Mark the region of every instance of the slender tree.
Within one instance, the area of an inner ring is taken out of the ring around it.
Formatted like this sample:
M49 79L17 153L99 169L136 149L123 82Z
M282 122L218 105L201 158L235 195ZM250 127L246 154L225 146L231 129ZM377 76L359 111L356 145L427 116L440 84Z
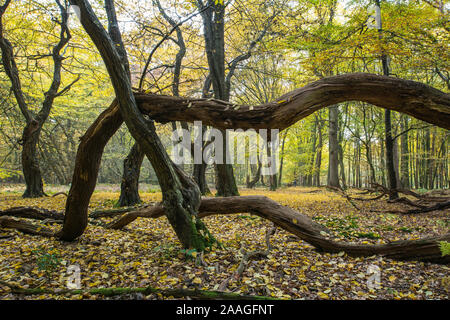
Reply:
M60 12L61 19L55 19L60 28L58 43L52 48L51 55L53 62L53 77L49 89L45 93L41 108L37 113L33 112L29 107L24 94L20 78L19 70L16 64L13 45L5 37L5 32L3 24L4 15L11 1L7 0L0 8L0 47L2 54L2 64L7 75L11 82L11 87L20 110L25 120L25 125L20 142L22 146L22 166L23 174L25 179L26 187L23 197L40 197L44 195L43 182L37 151L37 147L42 129L44 124L48 118L54 102L55 98L67 92L76 80L60 91L62 63L64 59L62 52L71 38L69 30L67 26L68 16L66 8L59 0L55 0Z

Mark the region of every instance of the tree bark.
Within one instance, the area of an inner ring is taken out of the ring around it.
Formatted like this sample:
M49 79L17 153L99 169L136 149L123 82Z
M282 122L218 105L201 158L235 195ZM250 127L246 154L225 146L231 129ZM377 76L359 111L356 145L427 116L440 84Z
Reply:
M44 196L43 182L37 154L37 144L40 136L41 126L39 122L34 120L25 126L21 140L22 146L22 168L26 184L26 189L23 195L24 198L36 198Z
M87 0L71 0L70 3L80 8L80 19L81 23L100 53L108 71L118 102L118 109L130 132L150 161L156 173L163 195L163 201L167 217L184 248L192 248L202 251L215 241L203 223L195 218L200 201L200 192L195 182L186 175L172 162L155 131L153 123L148 124L139 111L132 89L129 75L114 43L101 24ZM114 10L113 0L108 0L110 10ZM85 227L75 230L82 233ZM102 152L95 152L99 159ZM108 14L109 19L115 15Z
M199 9L204 10L201 14L202 15L204 30L205 46L212 84L215 98L227 101L229 100L229 90L227 90L225 75L225 54L224 31L224 25L225 5L219 2L212 0L206 0L209 7L206 11L204 7L199 1ZM227 153L225 131L221 131L224 138L223 145L223 154L224 160L222 164L215 164L214 168L216 172L216 182L217 196L235 196L239 195L233 171L233 166L226 163Z
M123 172L121 186L121 191L118 204L120 206L133 206L142 202L139 195L139 181L140 171L145 154L140 148L138 143L135 143L131 149L128 155L125 159L123 165Z
M338 129L338 105L329 107L329 165L328 186L340 188L339 177L339 172L338 168L339 164L339 152Z
M137 93L135 94L137 103L141 111L159 123L167 123L173 121L202 121L203 124L223 129L284 129L320 109L339 103L349 101L363 101L379 107L397 111L446 129L450 129L450 95L424 84L418 82L396 78L364 73L354 73L324 78L314 82L302 88L297 89L282 96L275 101L266 104L253 106L242 106L215 99L197 99Z

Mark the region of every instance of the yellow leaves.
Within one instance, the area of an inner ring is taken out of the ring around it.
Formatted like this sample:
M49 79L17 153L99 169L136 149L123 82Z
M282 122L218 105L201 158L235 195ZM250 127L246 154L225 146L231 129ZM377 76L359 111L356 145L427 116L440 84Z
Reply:
M324 299L329 299L329 297L326 293L322 292L318 292L317 295L319 298Z
M56 280L54 286L64 287L67 276L64 270L71 264L80 264L83 288L137 286L152 286L164 288L176 288L217 290L224 279L228 278L236 271L242 257L240 250L243 246L248 251L265 249L265 231L268 224L264 219L238 219L232 216L212 216L205 219L210 231L222 239L227 248L204 253L205 266L196 264L195 258L186 261L175 235L166 219L139 219L126 230L108 230L91 224L77 245L65 246L35 237L20 237L14 247L21 246L21 255L7 253L12 242L0 240L0 275L7 281L16 279L6 271L13 270L19 275L27 260L32 260L31 251L45 242L49 252L57 252L66 263L60 265L63 276ZM310 245L284 232L278 232L270 238L274 247L266 259L250 259L240 279L232 279L226 290L248 294L268 295L278 298L333 299L337 298L364 299L425 299L430 298L441 299L445 291L436 290L436 286L441 283L440 278L433 274L434 267L440 274L448 274L448 269L436 266L429 267L433 279L426 283L417 274L417 281L411 281L411 267L416 265L409 262L401 263L387 259L380 261L378 256L359 258L350 257L343 252L329 254L316 252ZM242 195L255 194L266 195L289 206L299 208L303 214L316 217L318 213L324 215L324 220L317 221L322 224L330 218L323 213L328 211L330 216L342 215L341 211L347 204L323 192L310 194L299 193L300 188L288 189L268 193L262 190L243 190ZM381 289L373 290L367 289L366 283L368 279L367 266L371 263L378 264L382 271L381 279L386 285ZM91 211L101 207L110 208L119 193L102 191L94 194L91 204ZM59 211L64 209L64 197L35 199L33 205ZM35 268L28 271L28 277L34 281L29 283L25 280L17 280L21 285L28 284L32 286L35 280L45 275ZM161 200L161 192L151 193L143 192L141 196L145 202ZM7 206L15 206L16 201L25 205L20 197L10 200L7 195ZM105 242L100 246L91 244L100 238ZM291 216L291 223L298 223L299 217ZM385 292L394 285L399 292ZM198 253L194 251L191 256L198 259ZM0 202L0 206L5 206L4 202Z
M92 287L96 287L100 285L101 281L98 280L98 281L93 282L88 284L88 286L92 288Z
M199 277L195 277L192 282L195 284L201 284L202 282L202 281Z

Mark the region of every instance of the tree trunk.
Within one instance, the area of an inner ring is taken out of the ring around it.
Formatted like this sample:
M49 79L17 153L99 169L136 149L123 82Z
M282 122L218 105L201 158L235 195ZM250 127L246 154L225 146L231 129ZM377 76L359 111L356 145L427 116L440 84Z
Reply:
M340 188L338 167L339 165L338 152L339 154L338 129L338 107L337 105L329 107L329 169L328 186Z
M37 145L41 129L41 126L38 121L34 120L27 124L23 130L22 143L22 168L26 184L26 189L23 195L24 198L35 198L44 196L43 184L40 167L39 166L37 151Z
M394 149L392 135L391 114L391 110L385 110L385 133L386 155L386 162L388 181L389 190L393 190L397 189L397 176L395 171L394 158ZM398 198L398 192L391 192L388 199L393 200Z
M316 119L318 127L318 142L316 160L315 158L314 177L313 182L314 186L320 186L320 176L322 153L323 142L322 129L320 114L319 115Z
M211 192L208 186L206 178L206 173L207 165L203 160L201 164L194 164L193 175L193 177L199 188L202 195L206 195L211 194Z
M285 144L287 136L289 129L289 127L284 133L281 150L281 154L280 165L278 181L278 186L282 187L282 178L283 168L284 156Z
M203 20L205 44L206 53L211 77L211 81L213 88L215 98L227 101L229 100L229 91L227 91L225 79L225 60L224 25L225 5L219 2L212 0L208 0L207 4L210 8L205 10L201 13ZM217 196L235 196L239 195L233 171L232 165L226 163L227 154L226 141L223 142L223 152L224 160L222 164L217 164L214 166L216 173L216 182ZM223 130L222 135L225 141L226 134ZM200 9L205 9L201 7Z
M409 174L409 156L408 137L408 133L404 131L408 129L408 120L405 115L401 115L400 124L401 131L400 142L401 161L400 168L400 173L401 189L410 189Z
M140 171L145 154L136 142L131 149L128 155L125 159L123 165L123 175L121 185L121 191L118 206L133 206L142 202L139 195L139 181Z
M192 248L202 251L208 246L212 244L215 240L209 233L205 225L195 217L200 203L200 193L196 183L183 173L170 159L157 135L153 123L148 124L140 112L133 94L130 80L124 64L120 57L115 44L101 24L89 3L84 0L71 0L70 3L79 7L81 23L100 53L108 71L117 99L116 117L122 122L122 117L131 133L150 161L156 173L163 195L163 202L168 219L184 248ZM110 24L117 24L113 3L108 0L107 3L108 17ZM72 229L72 234L68 234L62 230L61 238L72 238L81 234L86 226L84 223L80 228ZM94 155L100 160L103 148L92 155L80 154L81 159ZM88 201L95 186L95 180L93 180L91 190L79 192L85 194ZM92 169L96 178L98 171L98 166L88 166L87 170ZM82 180L88 180L85 176L87 173L82 170L78 174ZM66 212L64 226L70 226L68 217ZM113 134L118 128L107 128ZM80 221L87 220L87 213ZM90 134L94 136L99 133L94 131Z

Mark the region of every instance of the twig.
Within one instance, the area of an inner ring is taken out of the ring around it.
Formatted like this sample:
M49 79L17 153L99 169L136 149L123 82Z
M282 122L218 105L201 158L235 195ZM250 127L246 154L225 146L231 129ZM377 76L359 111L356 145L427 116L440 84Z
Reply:
M241 277L249 260L256 257L267 257L271 251L272 247L270 243L270 236L275 233L276 229L275 225L272 225L272 227L266 231L265 241L266 243L267 249L263 251L259 250L256 251L246 252L244 248L241 248L241 252L243 253L243 256L238 267L235 272L221 283L218 289L220 291L225 291L225 290L232 278L238 279Z

